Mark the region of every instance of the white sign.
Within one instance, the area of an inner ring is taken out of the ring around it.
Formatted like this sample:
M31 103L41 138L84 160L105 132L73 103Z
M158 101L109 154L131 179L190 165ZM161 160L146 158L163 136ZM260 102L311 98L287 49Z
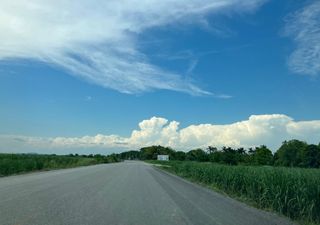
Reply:
M164 161L169 161L169 155L157 155L157 160Z

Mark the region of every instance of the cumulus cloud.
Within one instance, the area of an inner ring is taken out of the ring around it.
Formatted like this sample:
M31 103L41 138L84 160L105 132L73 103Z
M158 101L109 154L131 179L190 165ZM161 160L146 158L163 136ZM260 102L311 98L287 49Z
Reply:
M210 94L196 86L190 79L186 79L183 75L168 71L150 63L147 56L138 50L139 35L148 29L171 24L196 23L204 20L205 16L210 13L214 14L251 12L263 4L267 0L186 0L182 1L166 0L110 0L106 1L98 0L89 1L83 0L2 0L0 10L0 60L21 59L28 59L41 61L65 69L71 74L93 83L125 93L137 93L155 89L165 89L189 93L195 95Z
M285 29L285 34L293 38L296 45L296 48L289 58L289 66L292 71L296 73L307 75L315 76L320 74L320 1L315 1L310 4L304 7L303 9L296 12L288 17Z
M246 120L230 124L221 125L215 124L206 124L192 125L179 130L179 122L175 121L169 121L165 118L155 117L143 121L139 123L139 129L133 130L130 137L123 137L116 135L102 135L78 137L71 138L65 137L48 138L17 136L0 136L0 140L3 145L0 149L0 151L11 150L7 146L17 149L47 149L44 151L55 151L61 149L67 153L69 149L93 149L97 148L104 149L118 149L118 151L129 149L137 149L144 146L155 145L169 146L179 150L189 150L195 148L205 148L210 145L220 147L224 146L241 147L253 147L265 144L273 150L276 150L284 140L297 139L317 144L320 140L320 120L308 121L296 121L292 118L286 115L280 114L273 114L271 115L252 115Z

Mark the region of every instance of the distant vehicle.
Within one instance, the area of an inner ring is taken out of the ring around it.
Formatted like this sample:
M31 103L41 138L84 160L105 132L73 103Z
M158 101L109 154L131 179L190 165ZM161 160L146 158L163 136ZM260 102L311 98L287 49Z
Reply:
M169 155L157 155L157 160L162 161L169 161Z

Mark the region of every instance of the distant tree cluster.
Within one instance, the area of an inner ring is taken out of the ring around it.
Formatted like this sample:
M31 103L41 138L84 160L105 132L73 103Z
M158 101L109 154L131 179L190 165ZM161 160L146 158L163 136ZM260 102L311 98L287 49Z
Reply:
M246 149L242 148L238 148L224 147L220 149L210 146L206 149L194 149L187 152L177 151L169 147L157 146L152 146L141 148L140 151L130 151L121 153L116 155L122 160L132 159L147 160L156 160L158 155L169 155L170 160L177 160L182 161L186 160L190 161L211 162L233 165L243 164L244 165L270 165L292 167L320 168L320 144L318 145L308 144L305 142L297 140L291 140L289 141L284 141L279 149L274 153L264 145L258 147Z
M129 151L123 152L119 154L118 153L118 157L122 160L140 160L141 158L141 153L140 151L136 151L132 150L133 151Z
M289 141L285 141L279 149L275 154L274 157L275 165L300 167L319 168L320 166L320 143L317 145L311 144L309 145L305 142L304 142L297 140L293 140Z

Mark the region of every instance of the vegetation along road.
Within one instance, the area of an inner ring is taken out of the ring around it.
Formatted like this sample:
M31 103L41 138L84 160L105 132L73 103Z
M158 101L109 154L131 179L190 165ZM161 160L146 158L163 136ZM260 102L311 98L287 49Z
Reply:
M262 211L248 206L235 200L231 199L165 172L143 162L135 161L126 161L122 163L96 165L94 166L43 172L0 178L0 225L18 225L57 225L66 224L70 225L135 224L171 224L224 225L253 225L294 224L288 220L271 213Z

